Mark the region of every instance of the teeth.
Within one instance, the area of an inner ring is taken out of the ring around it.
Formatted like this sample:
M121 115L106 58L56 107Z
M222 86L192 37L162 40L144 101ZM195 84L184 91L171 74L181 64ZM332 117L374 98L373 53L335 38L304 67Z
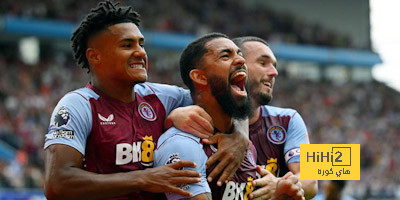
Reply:
M247 76L246 72L241 71L241 72L236 73L231 77L232 79L238 76L243 76L243 78L241 79L243 79Z
M134 64L130 65L130 67L134 69L143 68L143 64Z

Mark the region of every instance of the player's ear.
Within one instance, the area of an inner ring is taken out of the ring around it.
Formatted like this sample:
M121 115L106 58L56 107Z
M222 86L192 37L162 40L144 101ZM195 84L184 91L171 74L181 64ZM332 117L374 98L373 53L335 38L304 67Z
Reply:
M207 78L203 72L203 71L198 69L195 69L191 70L189 75L193 82L201 85L207 85Z
M94 48L88 48L86 51L86 57L88 61L91 66L97 66L100 62L101 64L101 56L100 51Z

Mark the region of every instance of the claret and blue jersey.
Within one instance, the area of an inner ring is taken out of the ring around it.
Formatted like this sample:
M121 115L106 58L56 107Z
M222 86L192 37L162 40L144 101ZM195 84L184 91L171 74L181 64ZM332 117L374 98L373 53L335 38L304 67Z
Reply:
M287 166L291 163L300 162L300 144L309 144L307 129L303 120L297 111L292 109L282 108L265 105L260 108L260 117L254 124L250 125L249 132L250 139L253 143L257 151L257 164L269 170L273 174L278 177L285 175L289 170Z
M196 163L197 165L196 169L190 168L189 169L197 171L202 174L200 183L184 185L179 186L183 189L191 192L195 196L204 193L212 193L212 199L246 199L253 190L252 181L257 178L256 161L257 154L255 149L251 142L247 151L244 159L232 180L220 187L216 185L218 178L215 178L213 182L208 183L206 179L207 175L212 171L215 165L205 168L207 158L217 151L217 147L210 145L202 145L200 138L172 127L163 134L160 138L154 157L155 166L161 166L181 160L190 160ZM185 197L176 194L170 193L167 195L168 199L180 199Z
M107 96L90 84L85 87L66 94L59 102L53 112L48 132L45 137L45 144L44 148L54 144L62 144L70 146L74 148L82 154L84 159L82 169L101 174L105 174L138 170L153 166L153 152L157 144L158 139L163 132L163 124L168 113L174 109L181 106L191 105L192 102L189 91L183 89L175 86L149 83L144 83L140 84L136 84L134 88L136 101L125 103ZM142 191L141 194L134 194L130 197L149 199Z

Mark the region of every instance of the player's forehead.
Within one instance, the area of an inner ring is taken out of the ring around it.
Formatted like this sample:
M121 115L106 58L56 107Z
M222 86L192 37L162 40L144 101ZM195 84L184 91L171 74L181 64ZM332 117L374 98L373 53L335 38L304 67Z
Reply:
M107 45L112 45L116 44L120 42L129 41L140 41L144 42L144 37L139 29L134 23L130 22L125 22L127 23L119 23L111 25L105 28L104 30L97 33L90 38L88 44L91 47L103 47Z
M259 41L247 41L242 44L243 53L246 55L250 56L254 56L255 58L264 57L268 57L272 60L276 62L276 58L270 47L263 43Z
M218 54L226 50L229 50L233 52L237 52L239 49L230 39L222 37L220 37L211 40L205 43L205 47L208 51L208 54Z
M124 23L119 23L108 26L107 29L108 34L115 38L115 40L133 39L137 40L142 39L140 40L144 40L144 36L143 35L139 29L134 23L130 22L126 22Z

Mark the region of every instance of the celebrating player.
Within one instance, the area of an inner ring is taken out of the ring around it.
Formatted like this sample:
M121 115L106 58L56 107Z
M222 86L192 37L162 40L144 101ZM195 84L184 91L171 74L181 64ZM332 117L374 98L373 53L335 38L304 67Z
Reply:
M180 59L181 75L184 82L190 89L195 104L201 106L212 118L216 130L225 133L230 133L234 125L233 124L232 118L246 118L250 113L250 100L247 95L245 84L247 81L247 70L244 64L244 59L241 55L240 49L230 40L225 35L217 33L213 33L204 36L196 40L187 46L183 52ZM155 162L156 166L161 166L181 160L192 160L199 165L194 169L202 173L202 182L190 185L181 185L181 188L190 191L195 195L194 199L209 199L211 196L209 187L205 177L206 172L205 165L207 158L217 151L217 147L210 145L204 145L204 150L199 138L175 128L171 128L167 132L163 134L159 141L157 150L155 152ZM241 166L234 177L234 181L240 184L241 191L238 191L242 197L246 192L250 193L252 188L245 187L250 180L256 179L256 173L255 152L254 147L249 146L248 152ZM229 182L227 187L218 187L216 180L210 183L213 199L222 199L226 196L235 196L236 188L234 182ZM174 194L166 194L171 199L177 199L184 198L180 195ZM208 166L208 170L213 168Z
M186 85L190 88L194 103L204 108L206 112L210 114L214 123L214 128L222 132L230 133L234 124L232 118L246 118L250 113L250 100L246 92L247 71L241 51L227 36L219 33L212 33L204 36L189 44L182 53L180 63L182 78ZM206 145L201 143L199 138L175 128L171 128L160 137L157 149L155 152L155 162L156 166L160 166L169 164L183 160L191 160L199 164L193 169L203 174L201 183L179 185L183 189L189 191L195 195L192 199L214 199L247 199L249 195L253 190L252 182L256 177L256 153L253 145L249 145L246 156L239 169L236 173L233 180L228 182L221 187L215 180L208 185L204 175L214 166L209 166L207 170L205 169L207 157L211 155L217 151L218 147L211 145ZM279 182L274 199L285 199L289 196L293 199L302 199L303 192L298 183L297 177L292 176L288 174ZM180 199L185 197L178 194L167 194L169 199Z
M80 66L90 71L91 81L85 87L66 94L59 102L53 111L48 132L45 137L45 194L48 199L159 199L165 198L164 194L153 194L156 193L171 192L186 196L192 194L177 187L177 185L200 182L200 173L188 170L177 170L183 167L196 167L195 163L188 161L180 161L166 166L151 168L153 164L153 151L162 132L166 116L176 107L192 104L189 93L178 87L143 82L147 80L147 56L144 46L145 40L139 28L139 15L129 7L121 7L116 4L107 1L102 2L87 15L72 35L72 45L74 57ZM243 144L243 140L239 139L237 145ZM233 159L240 163L241 158ZM244 155L245 145L242 145Z
M250 196L254 199L270 199L275 192L279 178L289 172L299 177L300 175L300 144L308 144L309 142L306 127L300 115L295 110L269 106L267 105L272 98L273 87L275 82L275 78L278 74L276 67L276 59L267 42L260 38L248 36L233 39L234 42L241 48L248 67L249 75L249 85L254 113L249 119L249 135L257 150L257 164L263 166L257 170L265 177L254 181L254 187L262 187L254 191ZM311 198L317 193L317 181L303 180L301 183L307 200Z

